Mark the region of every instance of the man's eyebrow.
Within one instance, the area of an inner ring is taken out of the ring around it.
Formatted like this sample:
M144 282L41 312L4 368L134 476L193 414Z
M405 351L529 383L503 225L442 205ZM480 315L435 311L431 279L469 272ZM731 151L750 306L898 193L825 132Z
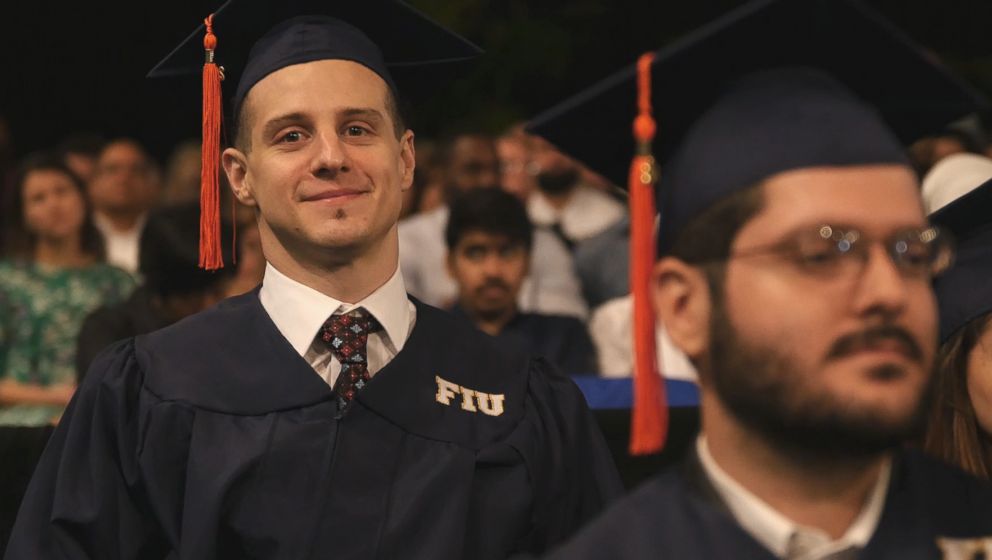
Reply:
M281 128L290 124L294 124L309 120L307 116L301 112L293 112L272 118L266 122L263 128L263 138L268 138Z
M373 108L363 107L349 107L341 110L339 113L342 117L355 118L355 117L362 118L372 121L380 121L384 120L383 114L379 111Z

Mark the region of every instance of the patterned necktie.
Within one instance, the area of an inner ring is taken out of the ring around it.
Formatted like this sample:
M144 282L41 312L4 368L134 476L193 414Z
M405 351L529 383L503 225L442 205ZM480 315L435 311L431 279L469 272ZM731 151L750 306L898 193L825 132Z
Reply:
M341 365L341 370L334 384L333 389L338 398L338 404L342 408L352 400L357 392L365 386L370 378L367 361L367 344L369 334L383 330L378 321L361 307L348 313L333 315L323 324L320 334L321 339Z

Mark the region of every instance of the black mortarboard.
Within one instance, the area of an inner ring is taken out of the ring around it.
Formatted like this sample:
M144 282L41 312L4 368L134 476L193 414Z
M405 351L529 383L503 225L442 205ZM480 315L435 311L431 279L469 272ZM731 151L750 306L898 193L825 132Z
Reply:
M945 341L967 323L992 311L992 177L986 182L941 208L930 216L931 223L951 232L956 242L957 247L955 263L949 270L935 280L934 286L939 306L941 340Z
M381 76L396 91L397 82L404 92L419 85L412 83L427 68L446 67L475 58L482 52L478 47L402 2L394 0L333 1L329 0L229 0L213 14L213 30L217 36L216 61L224 67L226 95L231 96L237 106L251 87L271 72L290 65L325 59L344 59L361 63ZM149 78L200 74L204 58L203 38L207 28L202 24L149 72ZM431 79L440 78L443 74L430 71Z
M810 166L903 161L900 143L908 143L981 106L981 99L889 23L854 0L760 0L750 3L701 28L672 45L656 52L651 70L653 111L659 128L653 151L660 163L659 204L661 211L660 251L665 253L686 221L719 198L780 171ZM636 70L632 65L533 119L530 129L619 184L624 184L634 146L629 127L636 113Z

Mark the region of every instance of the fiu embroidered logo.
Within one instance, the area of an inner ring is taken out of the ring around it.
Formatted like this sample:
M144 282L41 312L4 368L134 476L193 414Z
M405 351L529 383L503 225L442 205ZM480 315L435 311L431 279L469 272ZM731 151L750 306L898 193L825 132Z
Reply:
M501 416L504 411L505 394L490 394L466 388L437 376L436 375L437 390L436 401L447 406L451 406L451 402L457 395L461 394L461 408L466 411L473 412L481 412L490 416Z
M937 544L941 551L943 560L975 560L981 558L992 558L992 535L987 537L967 538L957 538L937 537Z

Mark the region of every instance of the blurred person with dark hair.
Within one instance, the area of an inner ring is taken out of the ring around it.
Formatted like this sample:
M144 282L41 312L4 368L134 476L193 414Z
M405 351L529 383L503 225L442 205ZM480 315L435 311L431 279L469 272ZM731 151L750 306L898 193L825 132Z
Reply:
M84 184L89 184L96 172L97 161L105 142L99 135L92 133L77 133L69 136L62 140L56 149L58 155L66 165L81 179Z
M517 300L531 260L533 229L522 203L512 195L499 189L479 189L460 196L453 201L445 234L448 249L447 270L458 286L458 300L451 310L454 314L465 319L479 329L515 347L546 358L566 373L587 374L596 372L596 358L592 343L583 323L574 317L520 312Z
M946 158L956 154L984 154L985 142L977 132L964 125L958 126L951 125L945 128L938 133L916 141L909 148L909 155L912 164L921 178L928 174L932 168Z
M198 237L200 213L198 203L156 209L151 213L141 234L139 268L144 283L125 301L101 307L86 318L78 338L76 360L76 370L80 381L95 357L113 342L162 328L193 314L205 310L225 297L227 284L235 274L235 267L226 267L217 271L207 271L199 268ZM222 243L225 262L232 262L230 243ZM229 232L231 225L225 224L222 229Z
M191 140L180 143L173 149L166 163L161 198L161 204L168 206L179 206L192 203L198 203L200 196L201 174L201 146L199 141Z
M958 243L958 256L954 266L934 283L939 308L941 345L938 351L934 399L924 441L926 451L983 479L992 479L992 281L992 159L970 154L961 154L947 158L936 166L924 181L924 206L931 211L930 221L951 232Z
M14 188L4 206L10 226L11 258L0 261L0 425L44 425L58 418L75 389L75 339L86 315L101 305L123 300L134 287L134 281L126 272L105 264L102 240L90 219L82 183L57 157L37 156L26 161L20 171Z
M428 304L440 307L450 307L457 299L457 287L446 271L444 231L448 221L449 209L447 205L411 217L399 223L400 267L409 293ZM521 289L519 303L522 310L585 317L587 310L571 256L565 246L549 231L536 229L528 278ZM461 194L480 189L497 189L499 185L499 167L495 144L491 137L475 132L453 135L440 144L438 157L444 180L446 201L448 205Z
M105 238L107 250L107 261L132 273L137 273L139 254L139 239L147 214L157 204L160 188L156 171L150 158L142 146L132 139L115 139L104 146L97 161L97 167L93 179L88 185L88 191L94 212L94 222Z
M532 162L536 176L538 189L528 200L527 211L534 224L552 229L571 250L580 242L596 235L622 219L627 214L624 206L602 191L582 181L582 168L580 164L560 151L545 139L534 136L532 142Z

